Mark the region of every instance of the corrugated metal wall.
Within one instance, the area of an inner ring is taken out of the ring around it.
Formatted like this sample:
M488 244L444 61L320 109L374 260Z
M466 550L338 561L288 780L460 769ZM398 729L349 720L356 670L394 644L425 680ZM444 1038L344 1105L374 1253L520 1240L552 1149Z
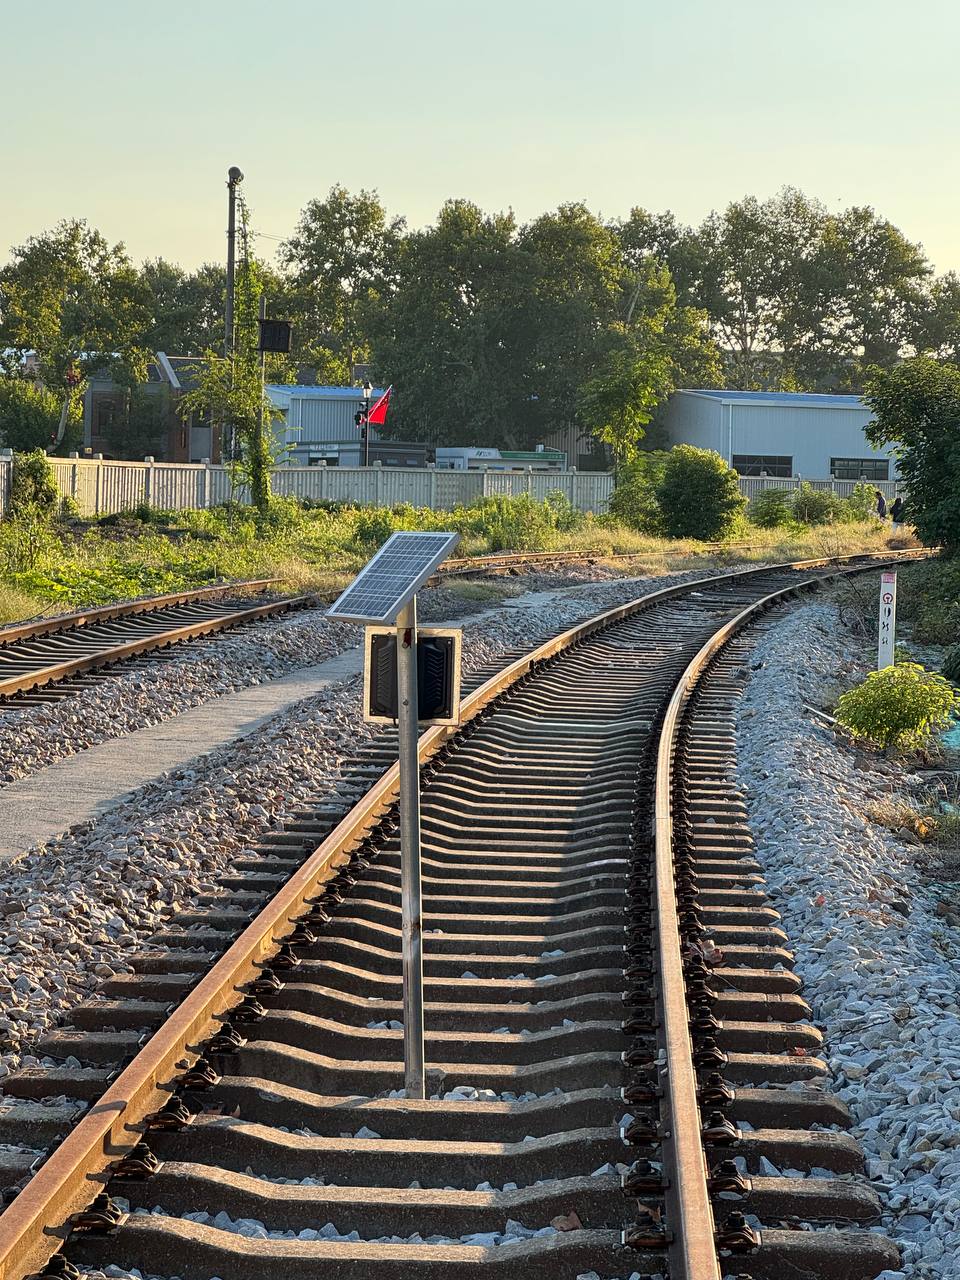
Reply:
M354 416L361 402L359 392L356 400L298 397L292 396L287 418L287 426L295 443L299 444L336 442L350 439L357 435Z
M876 450L867 441L862 430L873 416L866 407L830 408L813 405L783 405L739 403L728 405L716 399L680 392L673 396L666 410L665 421L671 444L685 443L716 450L729 462L734 455L785 456L793 459L793 476L825 478L830 476L831 459L845 457L862 459L891 458L891 477L896 476L891 449Z

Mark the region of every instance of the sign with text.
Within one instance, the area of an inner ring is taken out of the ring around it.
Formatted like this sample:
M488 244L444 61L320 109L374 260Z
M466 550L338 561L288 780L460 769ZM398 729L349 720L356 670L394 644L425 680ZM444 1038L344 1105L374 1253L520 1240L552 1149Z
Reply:
M883 571L881 575L878 641L878 658L877 669L881 670L895 664L895 637L897 576L896 571Z

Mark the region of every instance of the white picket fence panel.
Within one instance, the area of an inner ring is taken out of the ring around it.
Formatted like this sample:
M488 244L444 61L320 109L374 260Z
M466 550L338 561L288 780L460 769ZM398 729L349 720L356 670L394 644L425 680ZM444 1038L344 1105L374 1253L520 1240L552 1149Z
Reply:
M273 472L271 480L274 494L305 499L336 501L375 506L392 506L400 503L446 511L488 495L528 493L539 501L555 490L564 493L578 510L600 514L606 510L613 484L612 474L579 472L533 473L460 472L427 468L389 468L374 466L367 468L317 467L282 467ZM230 500L247 501L246 491L234 489L229 468L202 464L139 463L98 460L57 458L50 460L60 491L74 500L84 516L98 516L125 511L144 504L163 509L204 509ZM9 474L0 470L0 481L6 494L9 484Z
M599 514L606 512L615 481L611 472L465 472L424 468L371 468L312 467L282 467L272 474L272 489L276 495L389 507L401 503L447 511L485 496L528 494L539 501L554 492L562 492L577 510ZM247 502L247 491L235 488L228 468L212 465L50 458L60 492L74 500L85 517L112 514L146 505L164 509L205 509L231 500ZM768 489L796 489L802 478L740 477L740 490L748 499ZM0 455L0 518L7 508L12 470L12 460ZM831 479L809 479L811 487L849 496L857 482ZM891 500L902 486L896 481L870 483Z

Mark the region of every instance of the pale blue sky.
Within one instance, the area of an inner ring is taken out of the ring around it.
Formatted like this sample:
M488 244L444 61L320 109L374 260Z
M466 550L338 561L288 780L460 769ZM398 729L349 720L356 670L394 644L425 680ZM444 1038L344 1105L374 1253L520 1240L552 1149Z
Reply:
M83 216L139 258L161 255L189 265L223 257L225 170L239 163L258 230L287 236L305 202L337 183L378 188L389 209L419 226L431 221L446 196L467 196L489 210L512 207L522 220L574 198L612 218L639 204L693 221L747 193L767 195L790 182L833 207L869 203L923 244L939 270L960 269L957 150L960 84L956 71L960 15L956 0L726 0L447 0L256 0L168 0L157 6L138 0L36 0L30 5L0 0L0 75L5 121L0 140L0 252L65 216Z

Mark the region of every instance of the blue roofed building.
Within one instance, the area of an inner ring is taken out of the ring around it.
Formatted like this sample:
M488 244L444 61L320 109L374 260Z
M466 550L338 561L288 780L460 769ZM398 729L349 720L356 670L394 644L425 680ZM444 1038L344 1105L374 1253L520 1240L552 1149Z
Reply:
M865 401L854 395L721 390L681 390L672 395L663 419L670 445L686 443L718 451L740 475L878 482L896 479L896 462L889 448L876 449L867 440L863 430L873 416Z

